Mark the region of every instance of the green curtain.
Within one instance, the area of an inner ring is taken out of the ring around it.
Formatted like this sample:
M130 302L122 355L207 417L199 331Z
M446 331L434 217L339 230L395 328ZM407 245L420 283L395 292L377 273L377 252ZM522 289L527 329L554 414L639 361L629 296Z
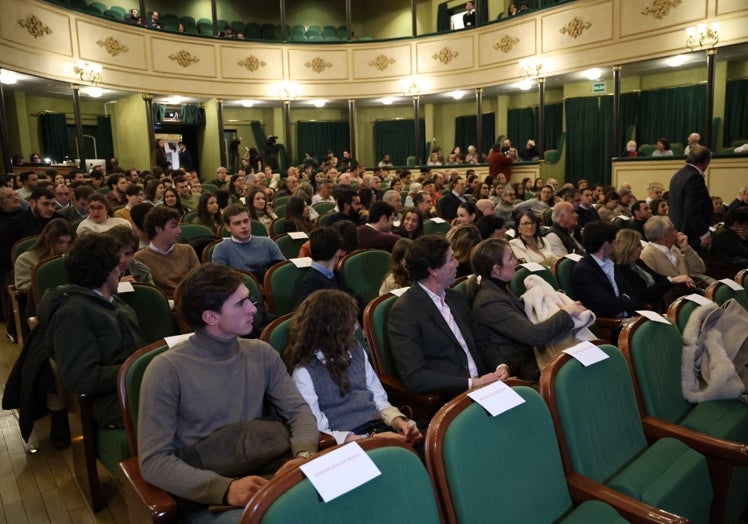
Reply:
M180 122L187 124L192 124L201 126L205 126L205 111L203 107L195 105L182 105L180 108Z
M475 0L475 6L477 9L477 24L479 25L484 24L488 22L488 0Z
M97 118L96 139L98 152L101 158L108 159L115 156L114 151L110 116L106 115L99 115Z
M637 135L639 144L654 144L658 138L663 137L672 142L685 144L686 138L692 132L704 133L706 98L706 84L696 85L641 92L639 133Z
M349 121L316 122L304 121L297 121L297 158L304 159L304 152L310 152L318 158L322 158L329 149L341 156L343 150L349 150L350 146L349 141Z
M250 127L258 149L260 152L264 151L267 139L265 132L260 121L254 120L250 122Z
M413 119L404 119L402 120L377 120L374 124L375 157L377 162L386 153L390 154L391 159L394 165L406 165L407 156L416 156L416 150L414 133L415 129ZM425 125L423 119L419 119L419 136L423 139L425 135ZM426 142L422 142L420 146L423 151ZM424 163L427 159L423 158Z
M450 19L448 7L448 2L443 2L438 5L437 14L437 32L451 31Z
M558 103L545 105L545 120L544 139L545 149L557 149L558 145L563 129L563 103ZM521 142L519 145L522 146Z
M599 159L603 156L598 103L598 97L568 98L565 103L566 115L567 146L566 165L566 182L572 182L584 178L591 182L601 182L602 176L600 168L603 162ZM605 152L604 157L610 157Z
M166 109L166 104L161 104L153 103L152 106L152 112L153 122L156 123L162 122L165 117Z
M40 131L42 142L42 149L40 153L43 158L49 158L55 161L60 162L67 156L71 158L76 158L67 135L66 118L64 113L42 113L39 117Z
M636 130L638 127L639 92L628 93L622 94L620 98L620 109L619 134L622 142L617 145L616 152L619 156L624 153L626 143L629 139L626 132L632 127Z
M728 81L726 86L725 105L724 134L723 147L730 147L733 141L735 140L748 138L748 80L744 79L742 80Z
M599 100L598 127L600 135L598 144L600 149L597 158L597 171L602 176L597 180L604 185L609 185L611 180L611 158L618 155L618 148L613 152L613 108L614 96L601 96Z
M513 146L521 151L529 138L537 140L537 114L538 106L531 107L512 109L508 110L507 121L507 136L511 141Z
M469 145L477 145L477 128L475 115L463 115L455 118L455 145L460 146L463 152L466 152ZM484 151L488 151L494 143L495 117L495 113L483 113L481 120L481 146Z

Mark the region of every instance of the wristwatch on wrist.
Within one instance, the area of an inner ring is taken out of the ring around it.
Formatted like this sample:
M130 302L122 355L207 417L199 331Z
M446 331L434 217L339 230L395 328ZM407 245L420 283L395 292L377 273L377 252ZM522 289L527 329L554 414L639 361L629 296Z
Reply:
M295 454L295 458L309 458L315 455L313 452L305 451L299 451Z

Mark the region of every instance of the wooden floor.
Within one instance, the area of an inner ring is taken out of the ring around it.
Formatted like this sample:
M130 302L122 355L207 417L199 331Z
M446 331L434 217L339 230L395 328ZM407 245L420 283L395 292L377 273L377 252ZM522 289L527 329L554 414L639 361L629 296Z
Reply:
M73 477L73 463L70 449L61 452L53 449L48 440L49 418L37 421L28 444L21 437L17 419L17 411L0 411L0 524L45 523L127 523L127 513L125 504L117 489L116 483L100 465L100 476L108 481L107 486L111 496L107 507L95 514L91 512ZM4 391L5 383L9 373L20 352L20 348L5 337L5 325L0 322L0 390Z

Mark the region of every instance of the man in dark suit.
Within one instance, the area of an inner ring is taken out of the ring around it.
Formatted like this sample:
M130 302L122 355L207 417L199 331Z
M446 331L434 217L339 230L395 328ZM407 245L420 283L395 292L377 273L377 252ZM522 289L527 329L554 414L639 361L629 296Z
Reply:
M451 192L447 193L441 201L439 205L439 210L442 218L446 220L453 220L457 215L457 211L461 203L466 202L467 200L464 195L466 190L466 181L461 178L457 178L452 185Z
M477 22L476 12L472 1L468 1L466 4L466 11L463 15L463 24L465 28L475 27Z
M709 149L698 145L693 145L687 157L687 165L682 168L671 178L669 188L669 215L677 230L687 235L689 240L689 244L697 250L710 248L711 243L710 229L713 207L704 179L705 173L711 159L711 153Z
M418 393L438 392L453 396L465 390L508 378L509 368L499 352L481 353L474 340L474 323L468 303L463 294L448 287L454 282L458 264L448 241L443 237L436 235L424 235L414 241L406 258L406 265L415 282L393 305L388 319L388 329L393 358L399 374L408 390Z
M178 154L180 166L187 172L194 170L195 166L193 158L190 152L187 148L185 143L180 141L178 144L179 153Z
M643 308L645 304L635 297L625 278L616 270L613 262L610 257L613 251L613 244L617 231L614 225L599 221L589 223L583 230L583 243L587 254L577 263L572 274L572 286L575 297L586 307L594 312L597 316L606 317L626 317L632 315L635 310Z

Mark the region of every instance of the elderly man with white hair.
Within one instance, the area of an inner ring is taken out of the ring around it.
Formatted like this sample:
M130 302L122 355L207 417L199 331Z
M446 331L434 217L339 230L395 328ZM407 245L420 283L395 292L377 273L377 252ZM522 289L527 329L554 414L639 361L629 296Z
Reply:
M495 214L494 203L489 199L478 199L475 204L478 209L482 214L484 216L490 216Z
M644 248L640 257L654 272L669 278L684 274L690 276L700 288L704 288L715 280L705 274L706 267L704 261L688 243L688 237L683 233L677 231L670 218L663 216L653 216L647 220L644 226L644 230L649 242Z
M402 207L402 198L399 192L394 190L388 190L382 195L382 200L392 206L395 212L395 216L394 220L397 224L402 221L402 215L400 211Z
M687 155L689 154L691 148L696 145L700 145L700 134L695 132L690 134L687 138L687 145L684 150L684 154Z
M582 255L586 254L583 244L581 233L578 227L578 215L571 203L564 201L554 205L552 215L553 225L550 232L545 236L545 240L550 247L554 255L561 257L571 253L576 253Z

